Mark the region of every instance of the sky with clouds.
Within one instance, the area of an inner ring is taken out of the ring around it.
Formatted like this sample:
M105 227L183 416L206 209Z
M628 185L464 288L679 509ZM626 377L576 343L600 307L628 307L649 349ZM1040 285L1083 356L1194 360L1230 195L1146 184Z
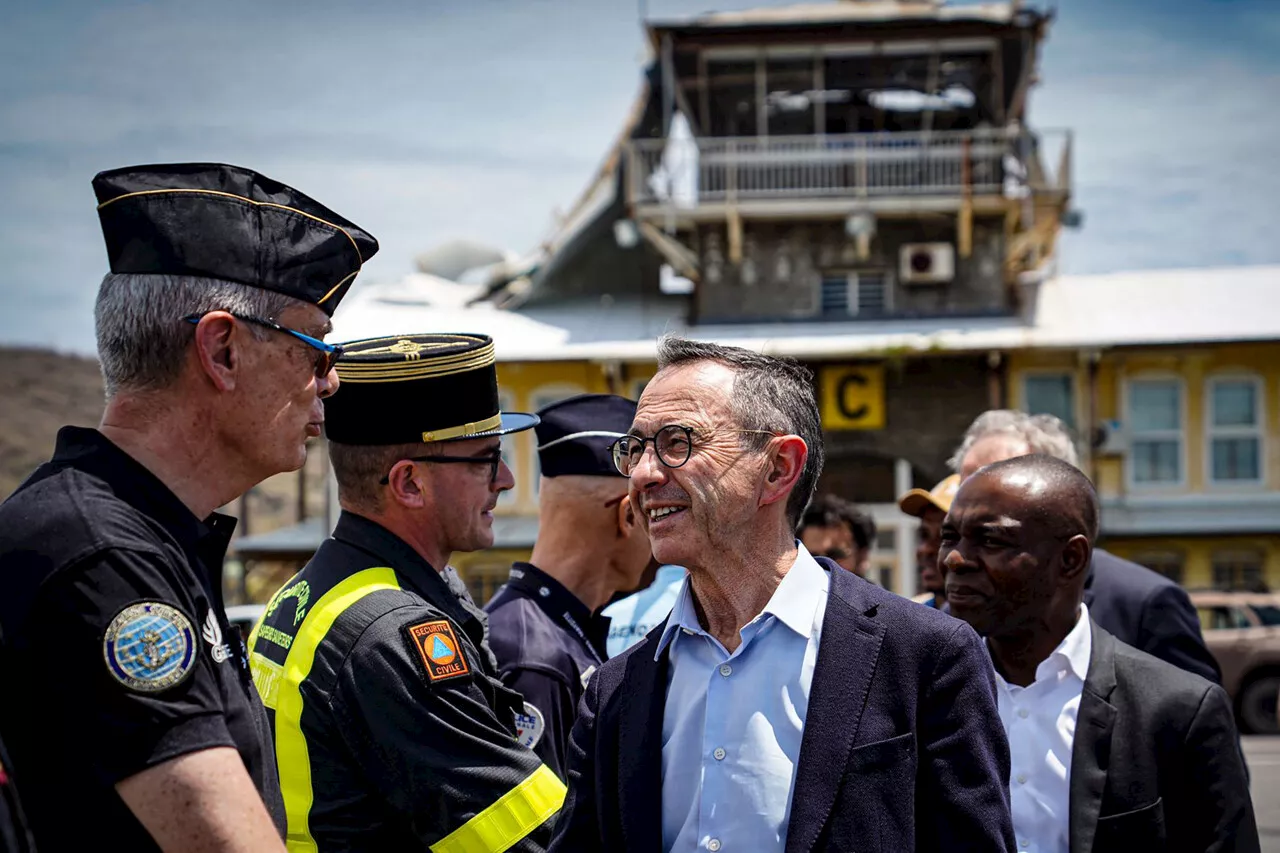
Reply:
M389 281L410 270L414 254L453 237L468 237L523 252L549 233L555 211L568 209L604 156L637 92L645 56L638 20L642 4L654 18L785 3L750 0L322 0L305 3L246 0L143 2L44 0L7 9L0 46L0 342L92 352L92 300L105 263L89 179L99 170L133 163L211 160L242 164L298 187L378 236L383 247L362 277ZM1074 130L1076 199L1086 223L1060 242L1061 268L1073 274L1147 268L1280 263L1280 54L1280 3L1270 0L1060 0L1031 107L1032 126Z

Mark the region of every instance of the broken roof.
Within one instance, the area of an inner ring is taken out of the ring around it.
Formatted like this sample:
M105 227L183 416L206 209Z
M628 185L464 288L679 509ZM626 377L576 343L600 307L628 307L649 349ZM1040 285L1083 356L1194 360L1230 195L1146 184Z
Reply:
M807 3L778 7L760 8L734 12L714 12L683 18L649 22L648 29L652 40L657 44L659 34L666 32L687 32L851 23L875 24L898 22L973 22L1004 24L1014 21L1018 14L1030 11L1013 2L952 5L928 0L906 0L900 3L889 0L845 0L834 3Z

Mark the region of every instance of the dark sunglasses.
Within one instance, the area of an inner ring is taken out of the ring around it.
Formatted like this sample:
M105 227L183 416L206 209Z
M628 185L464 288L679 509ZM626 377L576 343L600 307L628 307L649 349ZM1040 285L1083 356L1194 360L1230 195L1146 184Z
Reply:
M330 344L292 329L285 327L270 320L231 312L225 312L239 320L251 323L289 335L317 351L315 361L315 377L324 379L332 370L343 353L343 346ZM194 325L198 323L203 315L199 314L191 314L182 319Z
M475 456L429 455L410 457L405 457L405 460L414 462L455 463L486 464L491 466L489 481L490 486L495 485L499 467L502 461L501 451L497 450L490 454ZM380 479L379 484L384 485L389 484L389 473Z

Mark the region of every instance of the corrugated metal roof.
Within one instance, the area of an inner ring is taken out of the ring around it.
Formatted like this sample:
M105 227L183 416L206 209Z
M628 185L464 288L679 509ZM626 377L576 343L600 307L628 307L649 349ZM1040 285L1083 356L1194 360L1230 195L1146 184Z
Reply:
M364 294L359 289L344 301L335 318L334 340L418 331L477 332L492 335L501 361L653 360L658 336L668 331L777 354L816 359L898 352L1014 350L1041 348L1104 347L1280 339L1280 265L1231 268L1149 271L1053 278L1041 285L1028 321L1018 317L832 322L797 321L688 327L684 321L681 300L586 300L564 305L502 312L485 303L467 309L379 302L375 288Z
M718 29L780 25L851 23L877 23L895 21L976 21L995 23L1007 23L1013 19L1017 7L1011 2L953 5L931 2L866 2L846 0L838 3L809 3L732 12L715 12L679 19L672 19L650 22L649 27L651 33L669 30Z

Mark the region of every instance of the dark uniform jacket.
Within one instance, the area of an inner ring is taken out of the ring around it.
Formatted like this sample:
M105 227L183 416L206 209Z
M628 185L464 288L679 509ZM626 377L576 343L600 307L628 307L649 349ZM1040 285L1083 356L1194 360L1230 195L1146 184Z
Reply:
M442 853L484 853L491 850L542 851L550 837L549 821L563 801L564 786L532 751L516 743L514 714L524 709L520 697L501 685L485 648L482 611L453 593L439 572L390 531L359 515L343 512L334 532L304 569L275 595L250 638L253 673L272 717L291 848L330 851L401 851L430 849Z
M39 468L0 508L0 622L6 642L2 666L6 697L0 704L0 732L9 750L38 845L44 850L113 849L143 851L159 849L113 789L115 784L155 765L193 751L216 747L235 747L282 832L283 813L267 717L251 681L245 649L226 620L221 595L221 564L235 520L215 514L202 523L148 470L94 430L66 427L60 432L53 460Z
M1203 641L1199 620L1186 592L1180 585L1149 569L1099 549L1095 549L1085 587L1084 601L1094 621L1122 642L1218 684L1221 680L1220 669Z
M8 754L0 742L0 850L4 853L31 853L35 848L29 825L17 791L15 780L12 776Z
M1078 712L1070 771L1069 844L1071 853L1206 853L1257 853L1259 838L1230 704L1224 691L1216 685L1123 644L1095 623L1092 628L1092 654Z
M992 667L978 635L965 623L885 591L820 557L818 561L832 575L795 777L786 853L884 851L1001 853L1015 850L1008 795L1010 753L999 719ZM572 737L568 765L569 791L552 846L553 851L619 851L657 853L662 845L662 733L669 660L665 651L655 660L662 624L637 645L605 663L589 683Z
M546 726L534 749L548 766L562 778L569 736L586 682L606 658L605 645L609 624L608 617L594 616L585 604L559 582L530 563L519 562L513 565L508 581L486 606L490 625L490 640L503 682L519 693L540 712Z

